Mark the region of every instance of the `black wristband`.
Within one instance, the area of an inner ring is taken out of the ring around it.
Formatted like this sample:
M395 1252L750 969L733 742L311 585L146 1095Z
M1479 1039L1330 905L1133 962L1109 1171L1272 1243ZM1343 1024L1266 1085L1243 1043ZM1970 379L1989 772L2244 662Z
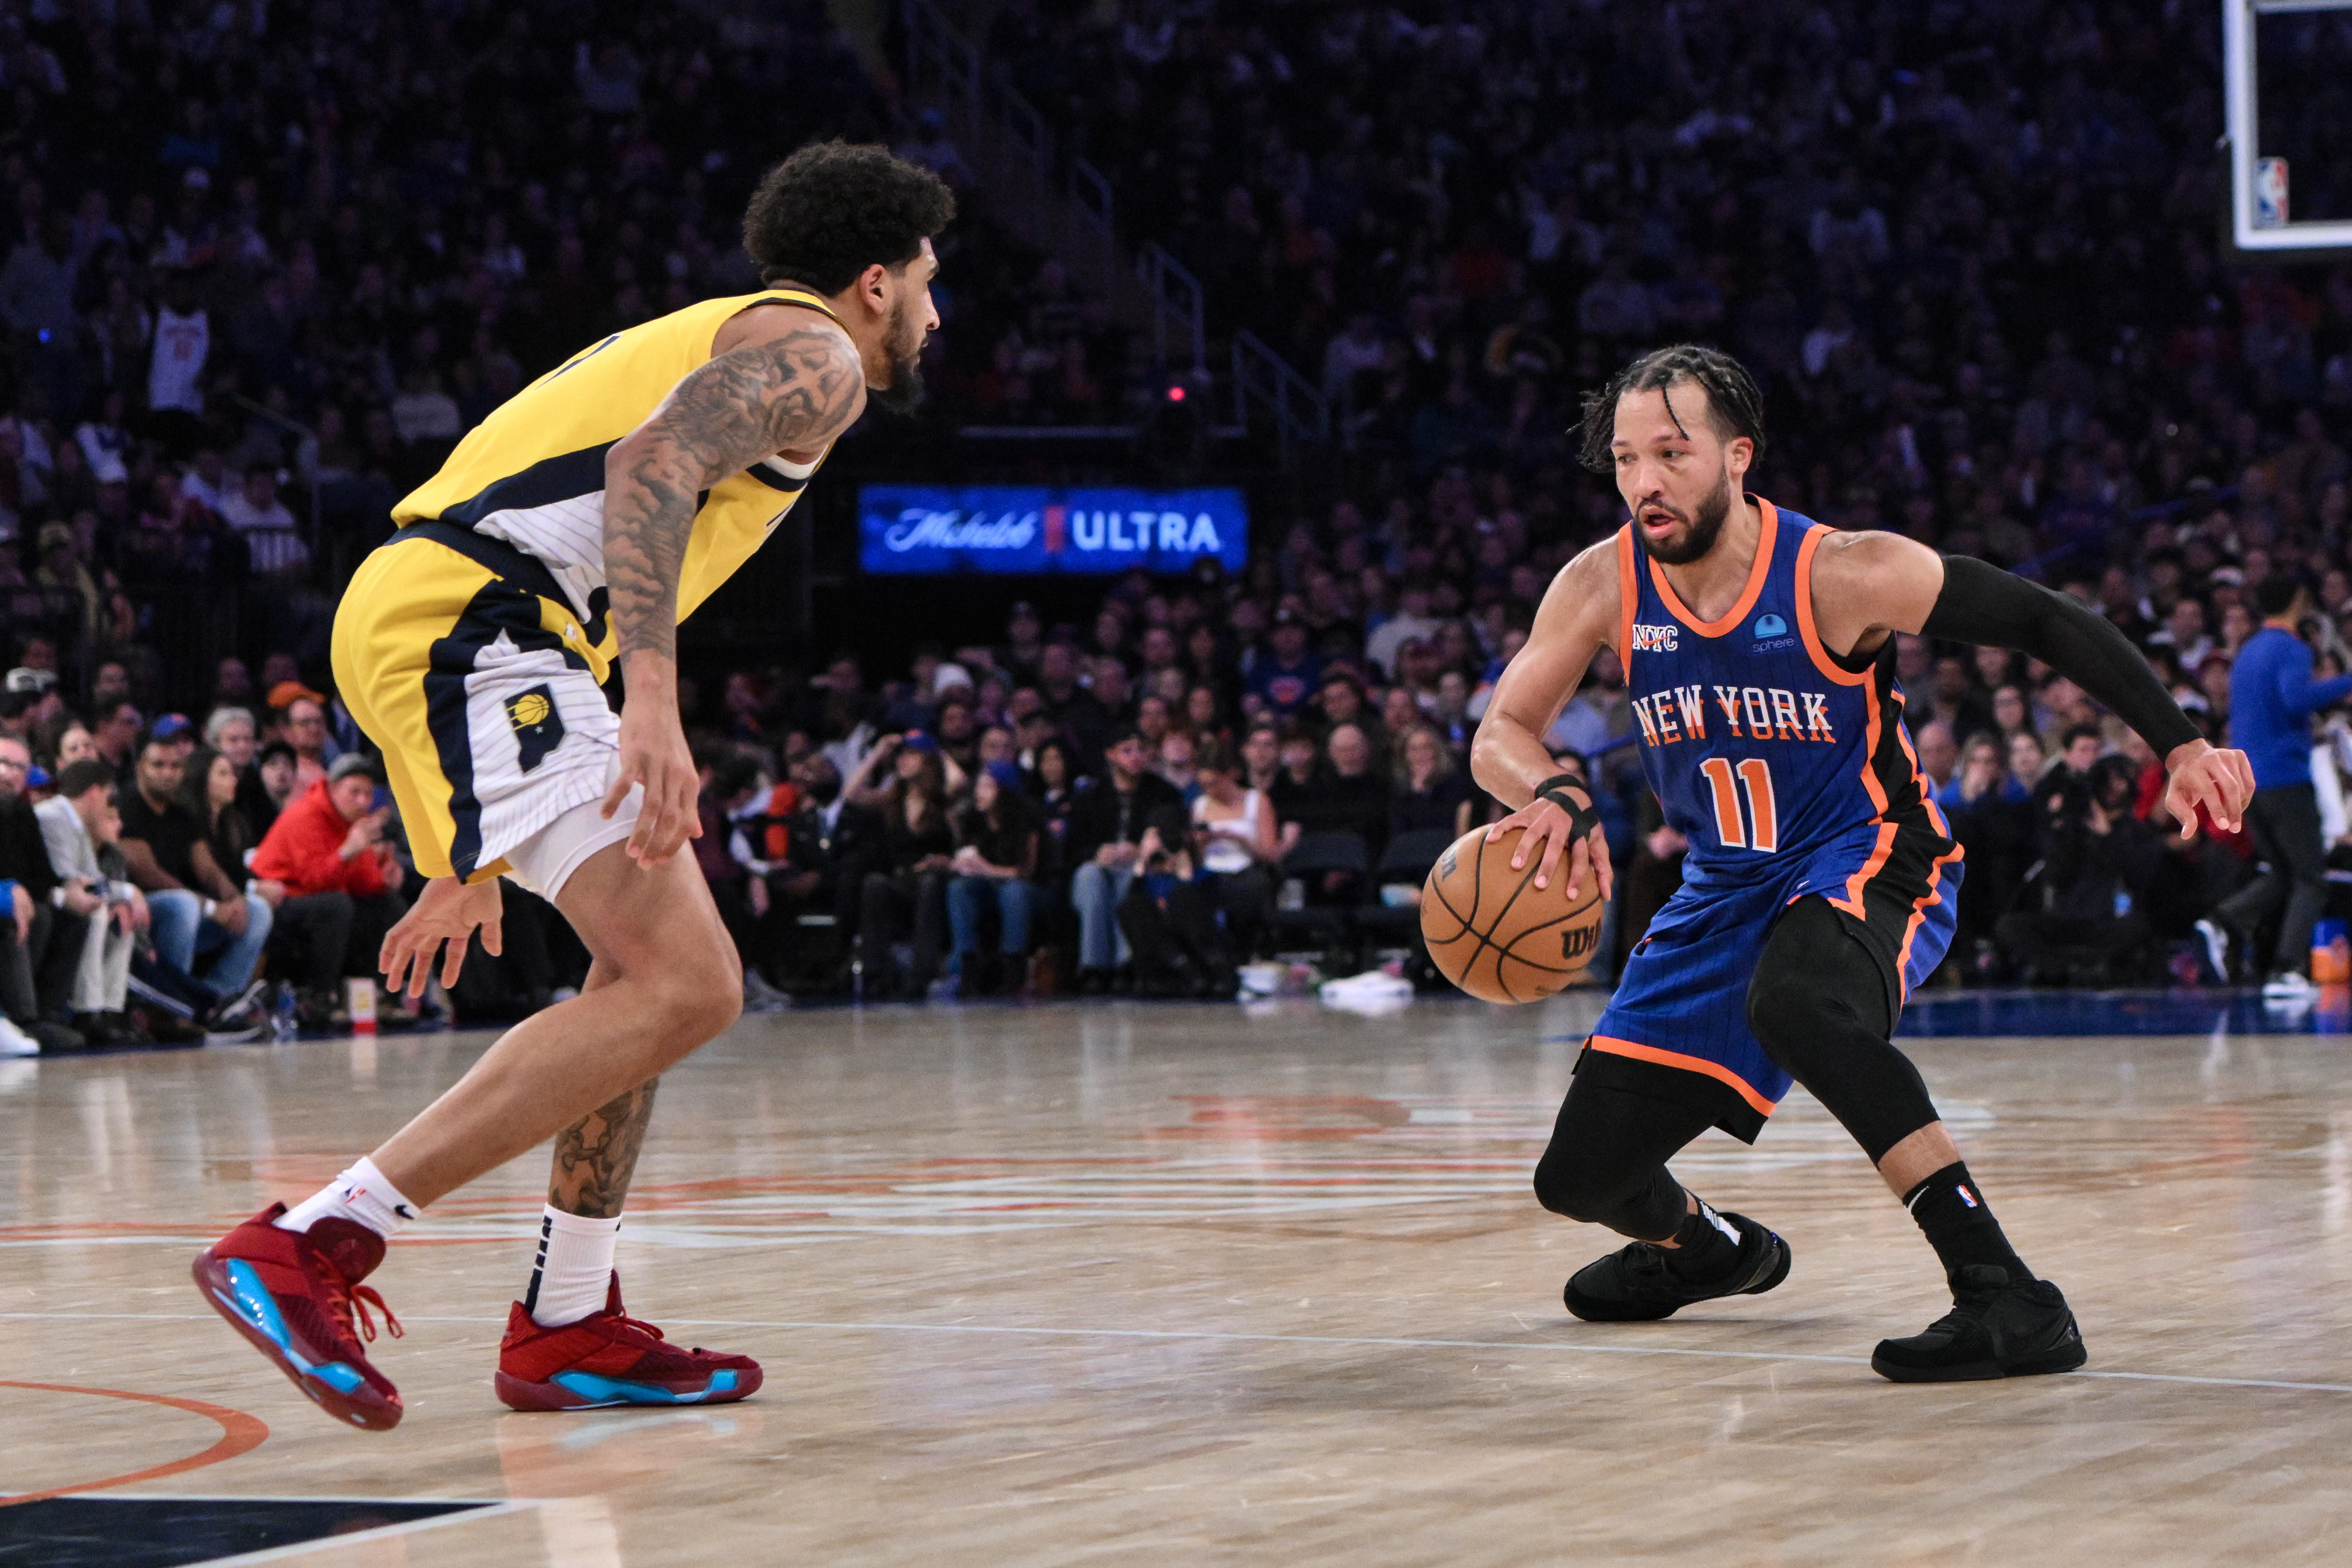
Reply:
M1572 837L1580 840L1601 826L1600 815L1590 804L1580 801L1564 787L1572 784L1590 793L1586 781L1574 773L1560 773L1549 777L1537 786L1534 797L1556 805L1570 817Z

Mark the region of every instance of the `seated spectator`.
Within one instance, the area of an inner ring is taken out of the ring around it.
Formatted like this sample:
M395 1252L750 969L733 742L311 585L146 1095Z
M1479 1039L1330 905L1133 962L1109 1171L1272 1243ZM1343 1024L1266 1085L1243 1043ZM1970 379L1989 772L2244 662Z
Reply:
M240 804L245 773L236 767L228 753L200 749L188 760L181 793L182 803L195 816L214 861L232 880L247 877L249 860L260 837ZM273 906L285 893L281 885L254 881L260 896Z
M1042 887L1059 888L1069 868L1068 838L1071 818L1082 782L1068 742L1056 738L1045 741L1034 750L1032 792L1039 809L1041 831L1040 863L1035 879Z
M116 770L118 781L128 785L134 771L137 747L146 721L137 707L126 700L111 700L97 705L98 719L89 731L94 755Z
M1322 675L1322 660L1309 649L1309 628L1297 611L1286 605L1276 611L1268 632L1266 647L1249 669L1247 690L1277 718L1287 719L1307 706L1317 693Z
M1162 843L1182 844L1186 832L1181 793L1150 769L1150 754L1139 733L1130 728L1116 733L1103 752L1105 773L1079 795L1072 810L1067 851L1074 871L1070 895L1081 925L1077 988L1087 994L1109 990L1118 968L1131 963L1133 953L1117 921L1119 903L1139 872L1138 849L1147 832L1158 828Z
M238 780L237 806L257 837L275 817L277 806L270 801L256 765L260 747L259 729L251 711L243 706L225 705L213 709L203 727L203 745L228 761ZM242 868L228 868L234 873Z
M2040 871L2026 892L2027 906L2000 917L1996 932L2001 952L2031 979L2086 981L2093 984L2138 979L2142 952L2151 930L2146 905L2163 868L2164 849L2155 832L2130 814L2137 784L2129 763L2115 757L2099 762L2082 789L2042 792L2053 817L2045 829L2049 848Z
M48 858L60 883L57 898L68 932L77 921L83 925L79 945L62 931L58 940L78 953L70 1000L74 1027L91 1044L112 1047L152 1044L148 1033L126 1013L130 969L139 933L148 929L151 916L144 898L127 878L128 868L119 845L121 824L114 772L107 763L91 757L68 765L58 778L57 795L36 808Z
M261 746L252 771L260 786L257 798L240 784L239 805L248 810L257 843L298 794L300 767L293 749L281 739L274 739Z
M1009 762L992 763L974 779L972 802L958 821L958 843L945 895L952 943L950 971L957 995L1017 994L1026 975L1024 968L1038 889L1035 878L1041 857L1042 830L1037 807L1022 790L1020 770ZM981 950L983 912L992 907L998 921L997 963L992 969L984 964Z
M1270 800L1276 779L1284 770L1280 733L1270 725L1251 726L1240 743L1238 753L1242 768L1240 778L1244 787L1267 793ZM1311 763L1312 753L1311 744L1305 752Z
M283 681L271 689L268 703L277 720L278 737L290 748L296 760L296 788L305 793L327 777L328 766L338 755L332 749L323 695L292 681Z
M1472 809L1471 784L1436 732L1428 725L1418 725L1405 733L1390 805L1390 835L1442 827L1456 839L1469 830Z
M1935 792L1947 787L1955 780L1958 752L1951 725L1938 718L1921 725L1916 731L1916 746L1918 767Z
M741 843L734 823L738 814L759 796L759 762L748 752L724 746L714 754L698 758L701 784L698 803L699 835L689 842L723 923L736 948L743 975L743 1010L771 1012L789 1003L761 974L760 924L769 911L770 900L763 866L751 865L748 847Z
M1936 794L1937 804L1947 812L1951 835L1966 850L1967 882L1951 951L1974 979L1990 979L1996 960L1995 926L2013 904L2034 843L2029 795L2005 769L2000 741L1990 731L1979 731L1969 740L1950 784Z
M882 823L877 862L862 879L859 931L863 941L868 996L922 996L940 970L944 917L944 888L955 844L950 814L950 786L937 742L920 732L904 737L884 736L874 751L892 764L890 783L877 788L863 787L875 758L861 766L848 791L854 804L877 811Z
M250 988L272 924L272 910L266 900L244 893L239 878L232 877L215 858L203 820L179 798L186 770L179 750L160 724L138 754L134 785L121 795L121 841L131 880L148 898L156 954L208 992L221 1014L216 1022L234 1027L236 1013L251 1007ZM208 955L212 961L200 972L199 960Z
M1335 727L1325 744L1325 759L1329 765L1307 784L1291 817L1306 832L1339 830L1352 832L1364 841L1369 853L1376 857L1385 841L1390 816L1391 780L1372 768L1373 752L1362 731L1351 724Z
M257 878L282 884L288 894L276 911L268 952L298 984L304 1022L330 1026L341 1016L340 979L373 975L383 936L405 908L397 890L402 873L392 846L383 837L391 808L374 805L376 787L366 758L355 753L338 758L326 777L298 796L284 809L254 852L252 869Z
M1116 907L1119 928L1131 953L1131 978L1135 994L1145 997L1233 997L1238 984L1227 937L1217 922L1218 902L1211 889L1213 879L1196 863L1188 837L1163 838L1160 826L1147 827L1135 855L1136 872Z
M1200 867L1208 876L1235 953L1254 957L1274 903L1276 886L1274 865L1281 845L1274 806L1263 791L1244 785L1240 757L1228 748L1213 743L1202 747L1197 761L1198 795L1192 806L1192 840Z
M1385 757L1390 751L1391 737L1383 721L1367 705L1363 687L1353 672L1341 667L1325 671L1318 689L1319 731L1327 739L1333 730L1343 724L1353 725L1361 731L1376 757Z
M56 898L60 883L51 864L39 820L25 792L32 764L30 752L20 738L0 735L0 879L9 884L13 920L0 916L0 1009L17 1031L32 1039L37 1050L57 1055L85 1047L84 1037L59 1021L66 1014L71 979L79 963L79 942L58 942L61 924L80 932ZM63 952L65 963L52 959Z

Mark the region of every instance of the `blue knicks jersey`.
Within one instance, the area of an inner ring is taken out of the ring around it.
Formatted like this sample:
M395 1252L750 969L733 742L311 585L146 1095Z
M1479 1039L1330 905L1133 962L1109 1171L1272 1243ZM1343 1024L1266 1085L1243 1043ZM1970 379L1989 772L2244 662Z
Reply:
M1832 847L1851 844L1862 849L1860 868L1891 852L1898 828L1913 825L1946 837L1945 819L1925 792L1902 721L1903 697L1894 675L1894 640L1860 668L1846 668L1820 644L1812 621L1811 573L1816 549L1832 530L1759 499L1761 525L1757 556L1741 598L1723 619L1706 624L1683 605L1659 567L1639 551L1629 525L1620 531L1621 647L1644 772L1666 817L1690 842L1682 874L1690 888L1748 886ZM1860 874L1853 889L1805 889L1860 901Z
M1622 614L1618 636L1647 781L1688 843L1681 887L1650 921L1588 1044L1589 1051L1618 1059L1619 1073L1677 1068L1717 1080L1717 1126L1751 1142L1791 1082L1755 1037L1747 1017L1749 984L1780 910L1816 893L1841 913L1843 927L1879 962L1889 1017L1945 954L1954 931L1962 854L1924 788L1904 725L1893 642L1858 668L1847 668L1821 646L1811 614L1811 563L1828 529L1761 500L1758 555L1737 605L1718 622L1704 623L1689 612L1625 528L1617 540Z

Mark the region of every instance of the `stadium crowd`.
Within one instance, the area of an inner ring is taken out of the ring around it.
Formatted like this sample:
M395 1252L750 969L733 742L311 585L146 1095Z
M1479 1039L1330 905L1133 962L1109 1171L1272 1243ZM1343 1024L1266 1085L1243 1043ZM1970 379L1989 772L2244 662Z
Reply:
M698 672L692 720L708 778L699 856L765 1005L782 994L1108 990L1232 994L1235 970L1277 951L1366 956L1399 942L1429 847L1489 815L1463 763L1484 695L1558 566L1620 519L1614 490L1574 466L1575 401L1633 349L1680 336L1720 342L1757 373L1772 427L1757 489L1838 527L1882 527L2023 569L2105 608L2218 739L2231 733L2234 669L2268 619L2303 627L2325 676L2344 671L2352 613L2352 269L2234 266L2216 250L2219 32L2210 6L2042 3L1727 5L1234 7L1006 0L986 42L1076 152L1110 174L1133 237L1162 239L1206 282L1215 330L1252 329L1307 369L1338 410L1337 458L1259 491L1248 570L1113 583L1092 616L1053 626L1023 605L967 646ZM730 230L758 168L814 132L887 141L945 174L968 200L947 242L929 426L1121 418L1155 368L1056 264L1008 238L940 122L893 99L814 2L740 11L656 3L586 21L551 5L117 2L0 17L0 188L14 204L0 239L0 630L9 641L0 790L60 837L12 838L28 993L0 954L0 1008L24 1026L128 1037L125 994L164 1032L244 1025L257 963L326 1024L410 876L362 772L365 748L322 679L332 595L399 496L489 406L594 335L751 281ZM1969 857L1950 981L2262 973L2326 893L2301 849L2284 897L2251 840L2182 837L2153 813L2155 761L2065 682L2000 656L1906 640L1899 654L1917 748ZM1619 954L1675 883L1679 843L1637 781L1631 715L1605 656L1551 736L1596 781L1622 878L1608 941ZM579 977L562 921L510 893L510 953L455 1001L460 1015L530 1007ZM2329 742L2314 774L2322 853L2351 858ZM108 769L126 848L113 857L89 762ZM2341 24L2313 18L2307 46L2342 52Z

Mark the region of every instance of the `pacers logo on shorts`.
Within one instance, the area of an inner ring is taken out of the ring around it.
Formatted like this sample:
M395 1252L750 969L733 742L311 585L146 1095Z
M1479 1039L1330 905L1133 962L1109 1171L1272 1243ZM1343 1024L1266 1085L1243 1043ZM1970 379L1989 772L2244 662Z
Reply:
M518 742L520 769L527 773L534 770L562 742L566 731L555 706L551 687L543 684L506 699L504 705Z

